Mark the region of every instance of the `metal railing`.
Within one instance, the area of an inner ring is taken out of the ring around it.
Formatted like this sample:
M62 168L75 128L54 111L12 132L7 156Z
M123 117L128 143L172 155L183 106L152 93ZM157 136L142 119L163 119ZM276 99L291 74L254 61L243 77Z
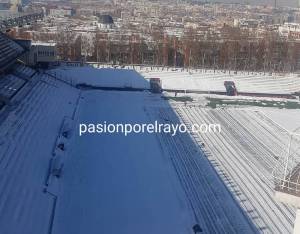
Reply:
M277 178L275 178L275 191L278 191L286 193L291 194L298 196L300 196L300 184L298 179L296 182L295 182L288 180L281 179Z
M272 172L272 176L274 181L276 191L280 191L286 193L295 195L300 196L300 139L299 134L295 131L290 133L288 143L286 148L284 148L282 154L279 158Z

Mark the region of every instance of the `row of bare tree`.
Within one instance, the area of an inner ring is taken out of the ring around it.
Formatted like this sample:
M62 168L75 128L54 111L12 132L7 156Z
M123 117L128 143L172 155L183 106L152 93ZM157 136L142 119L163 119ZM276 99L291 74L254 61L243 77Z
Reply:
M65 60L77 61L82 60L93 62L128 64L143 64L169 66L184 67L192 67L229 70L236 70L290 72L294 72L300 69L300 43L294 40L279 37L278 33L270 32L258 36L248 31L228 27L224 27L219 34L209 34L201 35L192 30L185 32L184 36L180 38L172 36L167 36L161 31L156 31L149 35L146 39L137 35L132 34L126 35L104 33L99 31L94 33L78 33L70 31L63 31L59 33L42 33L34 34L34 40L47 41L52 40L57 42L60 59Z

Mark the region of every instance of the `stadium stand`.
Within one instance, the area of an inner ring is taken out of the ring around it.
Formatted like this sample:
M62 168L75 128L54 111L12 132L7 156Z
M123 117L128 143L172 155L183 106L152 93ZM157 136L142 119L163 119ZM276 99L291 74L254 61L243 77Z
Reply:
M15 66L14 64L13 70L13 74L14 74L19 77L23 79L28 80L32 78L36 73L36 70L33 69L22 64L16 64Z
M44 74L36 73L12 99L12 102L19 102L2 122L0 134L0 171L3 172L0 183L0 191L6 191L0 194L0 213L6 215L0 219L1 233L18 233L51 233L51 226L50 222L55 204L55 198L44 192L42 187L45 183L45 175L52 155L53 145L56 139L56 133L60 130L63 117L72 115L78 97L79 91L67 85ZM42 137L38 136L39 129L43 129Z
M0 79L0 95L5 98L9 99L16 94L25 83L25 81L15 76L10 74L11 75L7 75Z
M15 96L26 83L30 77L32 77L35 73L35 71L29 68L25 68L21 65L16 69L12 68L12 75L9 71L10 69L17 60L25 51L25 49L6 35L0 31L0 109L2 109L5 105L9 103L13 96Z
M22 47L18 44L12 40L7 36L4 34L0 32L0 73L2 70L2 72L10 65L15 62L15 61L24 51L23 47Z
M55 207L56 207L56 197L43 189L45 185L45 178L57 135L65 116L72 116L79 96L80 91L44 73L33 69L22 64L19 58L26 50L0 31L0 148L0 171L1 175L0 184L0 213L6 215L0 219L0 233L38 233L51 233ZM37 135L38 129L42 129L43 138ZM46 153L40 153L43 149ZM28 127L31 123L33 127Z

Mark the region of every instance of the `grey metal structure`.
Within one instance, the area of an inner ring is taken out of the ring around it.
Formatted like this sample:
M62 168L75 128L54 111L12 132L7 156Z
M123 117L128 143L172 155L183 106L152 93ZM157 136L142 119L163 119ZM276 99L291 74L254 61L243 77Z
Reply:
M283 151L283 153L279 159L272 172L274 180L275 186L275 198L279 201L288 204L297 208L296 219L294 225L294 234L300 233L300 132L300 126L293 131L289 133L288 141L287 146Z
M300 196L300 137L298 131L300 128L299 128L289 133L289 135L286 150L285 148L282 155L279 159L278 162L273 171L273 175L275 183L275 190L297 196Z

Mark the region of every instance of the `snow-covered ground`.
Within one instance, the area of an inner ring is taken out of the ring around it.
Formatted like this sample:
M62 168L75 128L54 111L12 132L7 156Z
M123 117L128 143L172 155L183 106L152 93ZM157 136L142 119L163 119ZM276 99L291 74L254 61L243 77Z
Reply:
M297 127L300 117L299 110L281 110L269 108L255 108L251 107L233 108L228 107L212 109L199 105L195 101L189 104L166 100L157 95L146 92L79 90L59 80L63 80L71 84L85 83L98 86L115 87L132 87L141 88L148 87L148 82L138 73L132 70L83 68L62 68L50 71L59 79L46 75L30 73L33 77L24 86L0 112L0 233L52 234L79 233L131 234L140 233L181 233L191 234L193 225L198 223L205 233L291 233L295 216L295 209L275 201L273 185L271 176L272 170L287 143L289 131ZM156 120L161 123L184 123L188 126L194 123L221 123L222 133L197 134L179 133L174 136L167 134L133 134L126 137L122 134L99 134L78 136L78 123L99 123L106 121L113 123L152 123ZM237 78L246 89L249 83L248 93L257 83L261 91L280 91L280 82L285 82L288 92L299 86L290 86L290 82L298 82L296 75L290 75L285 81L280 78L263 77L261 84L250 77ZM210 82L224 85L221 76L213 81L208 81L208 77L191 78L189 73L183 72L187 77L182 78L178 75L170 75L171 71L161 72L141 71L143 75L150 77L160 77L168 84L168 79L177 87L181 87L180 79L201 79L210 88ZM63 169L59 179L51 174L58 166ZM267 78L277 80L270 83Z
M208 70L188 70L156 67L152 67L128 66L122 69L118 68L111 68L108 66L103 66L98 68L98 66L88 66L75 68L64 66L66 67L55 69L48 72L76 84L81 83L107 87L120 87L149 88L149 83L146 81L152 78L160 78L162 81L164 89L186 90L207 91L218 91L225 92L224 81L234 81L239 92L262 93L288 94L300 91L300 77L296 74L287 74L283 75L277 74L272 74L272 75L260 73L237 72L237 74L227 72Z
M137 70L146 78L150 78L154 77L161 78L165 89L181 89L192 90L215 91L225 91L224 81L234 81L239 92L268 93L275 93L282 94L300 91L300 77L294 74L289 74L284 76L276 75L267 75L256 73L238 72L237 74L226 72L207 70L207 71L200 70L182 71L179 69L175 71L171 69L162 71L154 69Z

